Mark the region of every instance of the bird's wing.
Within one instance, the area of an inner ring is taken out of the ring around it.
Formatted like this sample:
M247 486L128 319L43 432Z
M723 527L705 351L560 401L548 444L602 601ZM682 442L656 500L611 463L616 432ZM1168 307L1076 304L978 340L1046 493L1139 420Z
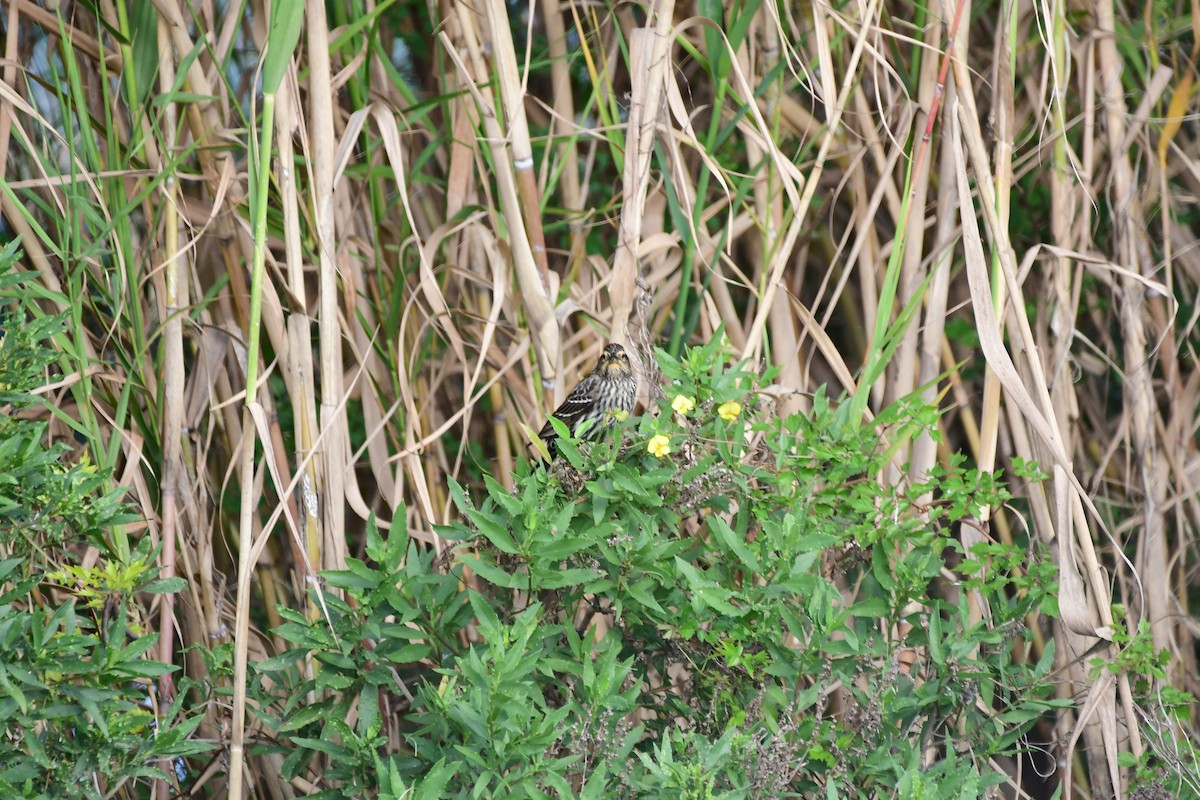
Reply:
M590 375L578 384L552 415L567 425L568 429L572 428L575 420L586 413L592 407L594 399L593 394L594 383ZM551 424L548 420L538 435L544 439L556 436Z

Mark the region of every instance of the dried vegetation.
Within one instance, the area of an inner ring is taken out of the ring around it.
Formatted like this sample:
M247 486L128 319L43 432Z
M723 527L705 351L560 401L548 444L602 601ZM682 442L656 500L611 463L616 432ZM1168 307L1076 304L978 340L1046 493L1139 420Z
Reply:
M1061 617L1030 621L1058 649L1060 691L1076 708L1047 723L1079 796L1107 797L1130 780L1117 756L1177 748L1192 724L1139 705L1127 677L1089 664L1119 658L1111 632L1145 625L1154 648L1168 651L1167 684L1198 695L1195 622L1197 363L1200 162L1195 85L1199 15L1194 2L930 2L559 4L310 1L293 60L286 26L271 27L262 2L4 2L0 75L0 212L44 290L44 309L70 311L71 328L59 338L61 374L47 376L57 438L79 437L146 519L119 536L152 538L165 570L189 579L185 593L152 609L164 659L200 678L209 666L190 645L235 642L243 665L272 653L276 603L299 608L314 574L360 552L368 514L441 552L433 527L451 514L446 481L510 480L529 437L610 336L625 338L642 278L650 288L649 336L672 353L723 328L735 353L780 365L779 397L794 409L821 383L866 414L914 391L943 404L942 441L914 440L886 480L914 479L957 450L987 470L1036 459L1052 476L985 521L996 538L1031 537L1058 559ZM213 699L204 735L240 741L255 716L236 692L234 707ZM283 60L267 116L257 63L261 51ZM259 145L270 148L270 172L254 183ZM266 762L251 761L254 782L271 782Z

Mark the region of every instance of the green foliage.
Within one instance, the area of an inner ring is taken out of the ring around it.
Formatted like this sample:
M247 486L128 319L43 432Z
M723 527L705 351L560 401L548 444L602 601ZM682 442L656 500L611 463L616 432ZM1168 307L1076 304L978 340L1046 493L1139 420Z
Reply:
M45 446L46 426L19 413L37 409L39 402L30 392L43 384L54 355L41 343L63 326L60 318L29 319L20 298L26 277L10 271L16 256L15 242L0 253L0 301L7 301L5 335L0 348L0 548L7 557L0 563L0 722L7 733L0 741L0 796L39 798L99 797L123 785L132 788L161 773L160 764L209 749L188 739L202 718L183 719L180 699L157 718L149 706L146 687L172 668L146 657L158 637L132 625L134 595L178 591L180 581L158 581L146 543L127 564L116 560L106 543L105 530L130 520L117 492L103 493L104 476L88 464L69 466L61 460L66 448ZM89 543L101 552L95 566L81 567L77 554ZM85 600L85 610L77 609L77 597Z
M652 413L619 426L621 434L583 443L564 438L552 468L522 466L513 493L490 479L478 504L456 483L450 491L462 518L439 532L462 545L446 569L397 530L385 541L371 525L366 562L351 559L347 571L325 574L328 617L315 623L281 608L288 620L277 632L296 647L260 666L257 690L289 747L284 778L315 757L324 757L323 775L338 787L324 797L356 797L378 783L383 797L597 797L735 798L827 795L846 797L966 797L1001 782L988 759L1019 754L1023 733L1056 702L1048 697L1052 650L1033 664L1020 664L1026 616L1053 605L1053 568L1026 551L990 541L965 553L954 526L1009 496L999 484L952 461L917 486L888 487L877 481L897 441L932 427L937 413L910 402L889 409L871 430L850 423L846 409L817 394L810 414L778 418L755 390L761 380L740 366L727 367L719 343L658 359L669 386ZM408 742L402 757L379 754L393 724ZM387 720L383 710L396 701L404 710Z
M366 553L375 566L350 557L347 571L324 572L325 586L345 592L345 598L329 591L320 598L328 619L315 622L287 608L279 609L286 622L275 632L296 646L258 665L249 693L263 705L259 715L288 746L264 747L255 752L273 751L284 755L283 778L295 778L318 754L329 760L323 776L342 788L313 797L358 797L381 773L374 760L387 737L380 705L383 698L412 696L406 683L422 671L421 663L439 664L446 656L461 649L456 639L474 615L457 577L434 569L435 553L418 547L398 531L384 541L373 521L369 524ZM316 659L311 669L306 656Z
M1173 666L1171 650L1155 646L1149 623L1141 619L1136 632L1128 631L1124 607L1118 606L1114 609L1114 643L1120 646L1112 660L1093 658L1090 663L1093 679L1105 670L1128 678L1134 701L1141 711L1145 723L1141 732L1148 746L1139 758L1127 753L1120 754L1122 766L1134 770L1134 784L1148 796L1168 796L1180 798L1200 798L1200 746L1192 731L1191 720L1196 698L1190 693L1177 688L1169 682L1169 673Z
M143 656L158 642L155 635L131 636L124 623L127 609L122 601L107 628L91 617L78 614L72 601L56 606L21 608L15 602L28 596L39 581L35 578L16 583L13 589L0 596L0 718L9 734L0 744L0 793L5 797L57 798L98 796L97 787L111 787L127 781L161 776L161 761L206 752L208 744L189 740L202 717L182 717L182 696L157 719L147 704L146 689L136 681L153 681L172 668ZM21 559L10 559L0 563L0 580L11 579Z
M66 326L62 317L32 317L21 303L5 304L6 300L19 298L30 277L10 270L17 254L15 241L0 253L0 307L3 311L4 336L0 349L0 429L0 546L7 552L22 552L38 546L57 547L74 535L100 536L105 526L121 519L119 495L103 493L104 478L86 464L69 467L60 462L66 446L44 447L46 423L32 421L21 414L39 408L43 401L29 393L44 384L46 372L56 357L43 343ZM103 546L102 537L91 543ZM26 574L34 567L28 563Z

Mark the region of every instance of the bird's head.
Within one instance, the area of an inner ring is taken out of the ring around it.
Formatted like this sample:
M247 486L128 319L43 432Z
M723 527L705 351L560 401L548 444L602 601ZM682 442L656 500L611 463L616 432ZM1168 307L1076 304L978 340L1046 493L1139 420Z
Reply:
M612 343L606 346L599 359L596 371L605 375L627 375L631 370L629 355L622 345L616 343Z

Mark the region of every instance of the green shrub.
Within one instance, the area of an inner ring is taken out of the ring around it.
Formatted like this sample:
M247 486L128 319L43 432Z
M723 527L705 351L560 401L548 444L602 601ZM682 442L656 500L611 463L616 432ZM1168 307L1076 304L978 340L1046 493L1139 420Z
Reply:
M64 326L61 318L37 316L23 303L25 276L11 271L17 256L15 241L0 253L0 308L5 312L3 341L0 347L0 716L5 735L0 740L0 793L1 797L62 798L110 796L123 788L122 796L138 796L165 761L209 749L187 739L201 719L182 720L179 700L157 720L148 705L146 686L170 668L145 657L158 637L134 626L135 594L177 590L177 582L155 581L156 569L144 543L127 563L121 563L106 545L105 530L131 521L117 492L104 492L105 477L86 464L70 466L62 461L65 446L46 447L46 425L22 413L37 409L40 400L29 392L42 385L55 354L42 343ZM101 554L94 566L83 568L78 560L87 545L95 545Z
M1019 756L1023 733L1055 702L1049 698L1050 650L1036 664L1019 664L1029 614L1053 608L1053 568L1028 551L991 542L964 553L955 528L979 508L1008 499L1000 485L953 462L920 485L884 486L877 480L899 440L931 428L937 412L914 403L897 404L866 429L818 393L811 414L779 419L757 388L767 381L726 363L717 343L658 360L669 386L652 413L625 423L618 434L586 444L563 440L554 466L522 466L512 493L490 479L480 503L451 486L461 518L439 532L462 546L442 563L394 530L386 542L372 526L366 556L324 579L347 598L323 594L332 627L295 615L277 632L297 647L261 666L259 694L269 701L278 731L292 740L287 778L319 753L327 758L322 773L342 786L321 796L357 797L378 779L386 797L567 797L770 798L788 796L973 798L1004 779L989 766L996 756ZM379 756L389 732L404 735L404 756ZM304 657L315 658L315 677L302 679ZM300 700L310 692L324 699L310 706Z

